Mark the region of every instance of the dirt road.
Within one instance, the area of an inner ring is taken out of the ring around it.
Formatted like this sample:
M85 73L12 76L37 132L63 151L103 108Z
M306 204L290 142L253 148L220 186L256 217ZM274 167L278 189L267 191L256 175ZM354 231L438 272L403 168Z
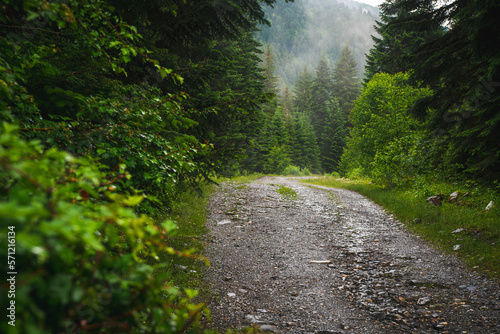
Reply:
M498 285L469 271L454 257L440 253L422 240L406 231L405 227L368 199L352 191L308 186L291 178L267 177L245 185L224 183L210 201L208 222L211 232L206 252L212 264L206 273L214 295L210 305L214 326L222 330L257 325L264 331L281 333L500 333L500 290ZM277 192L279 185L293 189L298 197L284 196Z

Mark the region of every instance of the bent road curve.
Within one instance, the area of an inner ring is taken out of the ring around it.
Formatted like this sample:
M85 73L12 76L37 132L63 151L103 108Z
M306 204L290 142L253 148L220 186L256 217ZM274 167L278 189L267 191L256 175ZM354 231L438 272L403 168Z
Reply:
M497 284L467 270L461 262L452 256L443 254L406 230L404 226L368 199L352 191L305 185L292 178L266 177L245 185L228 182L222 184L209 202L208 225L211 231L206 251L212 265L205 273L213 294L209 304L213 326L221 330L258 326L264 331L281 333L500 333L500 290ZM279 184L294 189L298 198L286 198L277 192Z

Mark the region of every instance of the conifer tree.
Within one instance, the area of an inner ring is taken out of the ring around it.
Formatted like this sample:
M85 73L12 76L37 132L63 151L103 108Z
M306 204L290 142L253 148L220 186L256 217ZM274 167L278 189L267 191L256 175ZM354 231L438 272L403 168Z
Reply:
M316 71L316 77L314 78L312 88L313 94L309 111L311 119L311 123L313 126L317 137L320 137L326 113L327 106L332 97L333 88L333 84L331 76L331 72L325 57L323 57L318 64Z
M311 106L313 91L313 78L310 72L309 72L305 66L303 70L299 76L297 81L294 87L294 107L297 112L302 113L309 113Z
M322 163L323 170L326 172L338 171L338 166L340 162L346 140L347 132L345 128L345 124L347 120L346 116L342 111L337 100L333 99L330 103L326 114L322 138L323 138L321 150Z
M337 62L333 71L333 87L334 93L338 101L339 106L343 113L347 117L353 107L353 103L360 93L360 81L358 77L358 72L356 68L357 65L352 53L348 45L347 45L341 50L340 58Z
M367 56L365 70L365 84L377 73L386 73L393 74L407 71L413 68L408 59L412 55L423 46L426 41L431 41L443 34L442 22L436 21L433 17L433 13L434 9L432 0L424 0L410 4L410 1L395 1L387 2L381 5L380 21L376 21L375 29L378 36L371 36L375 44Z
M285 87L283 91L283 95L281 99L281 104L285 118L286 119L290 118L292 116L293 110L293 103L294 103L293 99L293 95L291 91L288 86L285 86Z
M310 120L309 115L303 113L299 113L296 117L296 127L297 139L299 143L299 149L300 155L296 162L300 168L308 168L310 171L318 173L321 169L320 158L320 154L315 133L311 124Z
M264 83L264 88L265 92L275 94L279 93L278 84L279 79L276 77L275 72L276 68L275 63L270 44L266 44L265 51L263 57L263 74L265 78Z

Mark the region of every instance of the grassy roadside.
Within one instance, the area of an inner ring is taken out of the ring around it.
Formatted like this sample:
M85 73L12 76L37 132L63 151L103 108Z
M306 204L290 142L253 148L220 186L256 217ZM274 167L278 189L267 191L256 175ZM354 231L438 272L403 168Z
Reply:
M205 224L207 215L206 212L208 200L215 189L215 185L202 185L202 189L203 197L194 192L187 192L180 194L179 199L173 208L167 219L173 220L178 225L178 232L175 236L168 238L168 245L178 251L183 252L191 252L197 255L202 255L204 247L204 237L209 231ZM164 283L170 286L175 286L184 289L196 289L200 294L204 294L208 292L203 280L203 272L206 267L206 262L202 259L197 259L167 254L168 253L159 254L160 262L168 264L163 272L171 281Z
M500 198L493 191L475 186L439 183L425 184L417 184L411 189L389 189L372 184L367 180L353 180L331 177L320 177L313 179L302 180L302 182L337 188L354 190L370 198L390 212L407 225L410 230L421 236L446 252L455 254L462 258L471 268L496 280L500 279ZM439 193L444 195L443 206L434 206L427 203L426 198ZM460 205L447 202L448 196L455 191L459 191L462 196L468 193L462 200ZM487 212L485 208L491 200L497 205Z

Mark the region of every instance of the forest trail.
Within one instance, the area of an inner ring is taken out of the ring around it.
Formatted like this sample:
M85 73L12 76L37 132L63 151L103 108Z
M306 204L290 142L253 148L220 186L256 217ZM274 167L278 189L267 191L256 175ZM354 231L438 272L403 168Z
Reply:
M210 306L214 326L222 330L255 325L266 331L280 333L500 333L500 290L498 285L467 270L458 259L441 253L407 231L404 226L371 201L352 191L306 185L293 178L277 177L266 177L248 184L224 182L209 202L208 224L211 231L206 251L211 263L207 276L213 295ZM296 198L277 193L281 186L295 190Z

